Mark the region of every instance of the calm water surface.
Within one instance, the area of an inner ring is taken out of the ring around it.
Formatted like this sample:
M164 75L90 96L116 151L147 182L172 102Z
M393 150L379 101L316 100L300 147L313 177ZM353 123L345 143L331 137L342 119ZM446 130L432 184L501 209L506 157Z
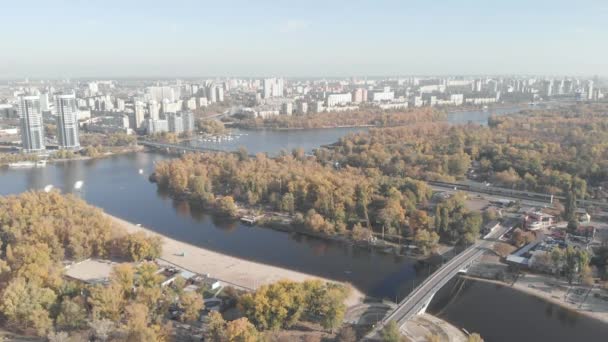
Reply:
M572 342L576 341L587 342L608 340L608 324L584 316L527 294L519 292L509 287L485 282L468 280L459 277L447 284L435 297L429 307L429 312L471 332L477 332L488 342L534 341L555 341Z

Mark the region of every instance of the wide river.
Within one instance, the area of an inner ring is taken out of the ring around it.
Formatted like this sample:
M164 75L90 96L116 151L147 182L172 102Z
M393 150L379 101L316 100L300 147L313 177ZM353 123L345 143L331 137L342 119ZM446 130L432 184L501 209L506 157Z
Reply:
M263 228L248 226L214 217L202 211L191 209L187 202L175 201L157 190L156 185L149 182L147 177L153 170L154 162L171 157L162 154L141 152L94 160L54 163L40 169L15 170L0 168L0 195L16 194L31 189L41 189L50 184L66 192L72 192L75 181L83 180L84 184L80 197L111 214L183 241L226 254L351 283L368 295L392 299L404 297L411 289L413 283L417 283L427 276L428 269L409 259L346 244ZM608 325L553 307L546 303L509 289L498 290L494 285L473 282L451 300L446 300L444 296L437 296L430 311L470 331L478 331L489 341L585 341L602 340L600 336L608 336ZM309 152L315 147L336 141L339 137L360 129L353 128L291 131L246 131L237 139L213 145L232 150L244 145L251 153L266 151L273 154L300 146ZM468 115L458 114L458 121L465 120Z

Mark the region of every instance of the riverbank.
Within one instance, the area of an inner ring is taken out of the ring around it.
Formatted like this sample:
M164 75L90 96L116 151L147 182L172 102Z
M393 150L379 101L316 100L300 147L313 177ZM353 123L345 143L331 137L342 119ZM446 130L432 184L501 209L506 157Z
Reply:
M607 291L595 286L591 288L586 286L574 285L570 286L567 282L549 276L537 274L524 274L511 284L501 281L466 275L462 278L478 281L490 283L512 288L523 293L527 294L593 319L600 321L604 323L608 323L608 300L594 297L596 293L604 296L608 295Z
M26 154L22 155L17 153L16 156L23 156L23 158L17 158L9 160L2 160L2 154L0 154L0 167L7 166L12 163L24 161L37 161L43 159L48 163L55 163L71 161L78 161L98 159L106 158L112 156L125 154L143 151L145 146L139 145L118 149L110 151L94 156L75 155L70 158L32 158L32 156Z
M230 126L241 130L245 130L260 131L266 130L271 131L295 131L325 129L335 129L358 128L379 128L384 126L370 124L352 125L333 125L329 126L309 127L283 127L261 126L263 127L242 125L234 124L236 125Z
M259 286L276 282L285 279L299 282L311 279L318 279L330 282L336 282L332 280L283 268L255 262L234 257L209 250L159 234L149 229L134 224L114 216L106 214L116 225L121 227L130 233L141 231L151 235L160 236L163 241L163 250L161 259L188 270L201 274L207 274L226 283L253 290L257 289ZM365 296L361 291L348 284L351 288L351 293L346 303L348 307L363 302Z

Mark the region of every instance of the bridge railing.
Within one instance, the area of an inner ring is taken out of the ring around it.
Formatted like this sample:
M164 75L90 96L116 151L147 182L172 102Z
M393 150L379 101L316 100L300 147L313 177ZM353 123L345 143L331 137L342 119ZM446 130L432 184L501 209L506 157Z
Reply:
M393 315L397 313L401 307L407 303L412 297L416 295L419 290L423 288L431 282L436 280L434 279L440 275L442 271L453 266L453 265L459 263L460 259L467 255L469 251L477 248L478 244L474 244L463 251L446 263L441 267L435 271L432 275L428 277L409 293L399 304L391 313L381 320L381 325L383 325L387 322L391 320Z

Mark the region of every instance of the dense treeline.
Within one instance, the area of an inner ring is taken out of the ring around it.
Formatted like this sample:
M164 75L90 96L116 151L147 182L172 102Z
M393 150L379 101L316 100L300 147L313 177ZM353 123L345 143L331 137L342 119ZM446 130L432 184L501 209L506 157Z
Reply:
M255 293L249 293L242 296L239 301L239 307L246 317L260 330L275 330L289 327L301 320L320 323L324 329L333 330L341 326L346 310L345 301L349 293L349 289L343 285L323 282L319 280L312 280L299 283L288 281L281 281L273 284L261 286Z
M334 151L320 150L316 156L325 163L339 162L353 167L378 168L383 174L391 176L403 176L431 180L449 180L462 179L471 166L475 166L482 180L487 180L502 186L553 193L561 193L574 189L579 197L587 193L587 184L596 186L608 181L608 118L605 105L580 106L522 113L518 115L493 117L489 121L489 128L476 125L452 126L442 123L426 123L403 127L373 129L366 133L355 134L342 138L335 146Z
M150 238L141 235L131 236L112 225L110 220L99 210L88 205L83 201L71 195L65 196L55 192L28 192L17 196L0 197L0 313L9 328L42 336L52 330L54 325L57 329L70 329L74 326L82 327L91 318L96 307L95 298L107 301L116 300L105 289L89 288L91 294L85 301L82 285L63 279L63 260L80 260L91 257L106 257L113 255L133 259L155 258L160 254L160 241L156 238Z
M325 128L347 126L380 126L389 127L406 125L423 122L435 121L445 119L445 113L440 112L428 107L411 109L388 110L384 110L374 107L367 107L362 109L351 111L308 114L300 116L294 115L290 116L286 115L275 116L263 119L261 118L243 118L235 125L241 128L301 129L318 128Z
M349 167L323 166L299 150L290 155L285 155L272 159L262 154L250 159L246 153L236 154L225 153L193 154L186 155L179 159L158 162L153 179L177 195L183 195L207 205L213 205L228 215L236 214L235 200L247 207L262 206L294 215L296 223L312 231L328 234L348 234L357 239L369 239L371 228L384 228L385 232L392 235L409 235L408 219L418 214L417 205L428 200L432 193L425 183L407 178L392 178L383 176L374 170L357 169Z

